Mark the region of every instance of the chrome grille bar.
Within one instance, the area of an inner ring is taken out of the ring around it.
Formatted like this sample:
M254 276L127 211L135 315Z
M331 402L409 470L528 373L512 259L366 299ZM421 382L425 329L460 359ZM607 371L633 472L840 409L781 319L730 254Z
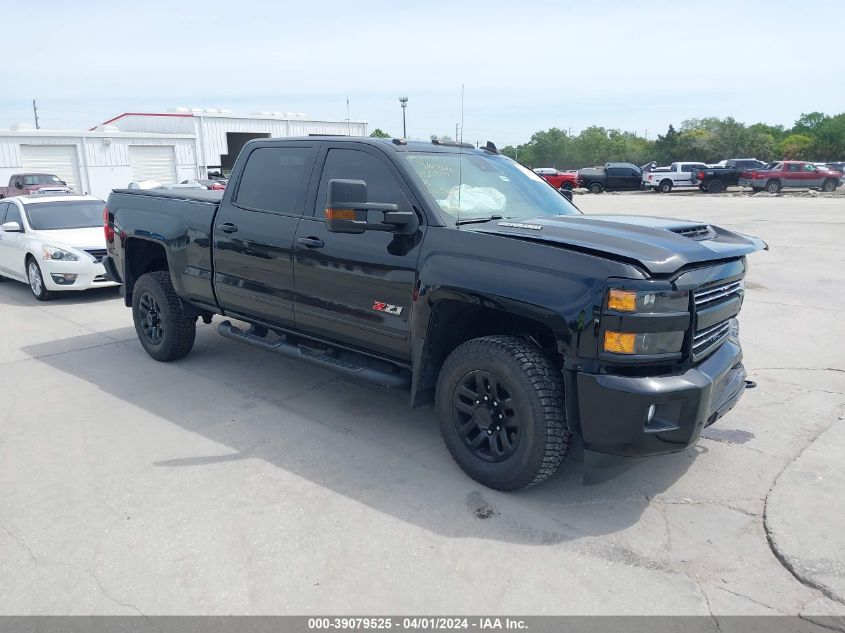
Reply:
M733 282L695 291L694 295L694 299L696 307L709 303L728 296L737 292L741 289L742 282L739 280Z

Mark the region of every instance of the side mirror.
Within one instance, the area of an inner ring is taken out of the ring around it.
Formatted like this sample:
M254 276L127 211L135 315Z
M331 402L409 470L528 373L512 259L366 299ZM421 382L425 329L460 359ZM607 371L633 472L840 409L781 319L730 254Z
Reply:
M18 189L22 189L23 187L21 181L16 181L14 186Z
M66 181L60 180L60 184L65 186L67 185Z
M18 222L14 221L10 221L5 223L0 226L4 232L11 233L18 233L22 232L21 226Z
M369 230L403 233L414 233L420 224L415 211L402 211L397 204L367 202L367 185L363 180L331 179L328 184L327 196L328 200L325 212L327 229L332 232L359 234Z

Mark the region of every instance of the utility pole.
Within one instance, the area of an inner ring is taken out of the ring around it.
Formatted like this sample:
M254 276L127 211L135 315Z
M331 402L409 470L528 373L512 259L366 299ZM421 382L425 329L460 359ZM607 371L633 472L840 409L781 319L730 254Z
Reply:
M36 129L40 129L38 114L38 111L35 98L32 102L34 116L35 124Z
M347 118L347 126L348 136L351 136L351 124L349 104L349 99L348 96L346 100Z
M408 98L406 97L400 97L399 100L402 109L403 131L403 138L407 138L406 123L406 113L405 115Z

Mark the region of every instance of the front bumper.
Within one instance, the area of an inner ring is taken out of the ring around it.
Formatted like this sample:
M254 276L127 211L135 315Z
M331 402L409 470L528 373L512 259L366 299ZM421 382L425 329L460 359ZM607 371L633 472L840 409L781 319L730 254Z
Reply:
M95 262L91 259L81 257L76 261L50 260L41 259L38 263L41 269L44 284L47 290L52 291L86 290L91 288L110 287L118 285L106 278L103 264ZM54 275L62 276L67 275L76 275L75 279L61 283L54 280Z
M636 457L681 451L696 442L702 431L734 407L744 392L746 373L742 363L742 352L737 339L732 336L699 365L681 373L650 377L638 377L598 374L576 373L577 395L581 432L586 450L615 456ZM655 406L653 417L649 421L649 410Z

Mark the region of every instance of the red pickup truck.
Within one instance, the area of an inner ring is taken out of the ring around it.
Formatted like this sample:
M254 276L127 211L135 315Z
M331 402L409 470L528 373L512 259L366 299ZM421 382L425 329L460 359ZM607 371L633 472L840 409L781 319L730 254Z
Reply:
M535 172L557 189L561 189L570 191L577 186L577 172L561 172L554 168L536 168Z
M57 176L53 174L41 173L22 173L18 174L13 174L10 178L8 187L0 187L0 198L4 198L37 193L73 193L73 189L69 186Z
M760 191L764 189L770 193L777 193L783 188L817 188L827 192L833 192L842 182L843 176L841 172L828 169L803 161L782 161L773 164L767 169L745 171L740 174L739 185L745 187L750 187L755 191Z

